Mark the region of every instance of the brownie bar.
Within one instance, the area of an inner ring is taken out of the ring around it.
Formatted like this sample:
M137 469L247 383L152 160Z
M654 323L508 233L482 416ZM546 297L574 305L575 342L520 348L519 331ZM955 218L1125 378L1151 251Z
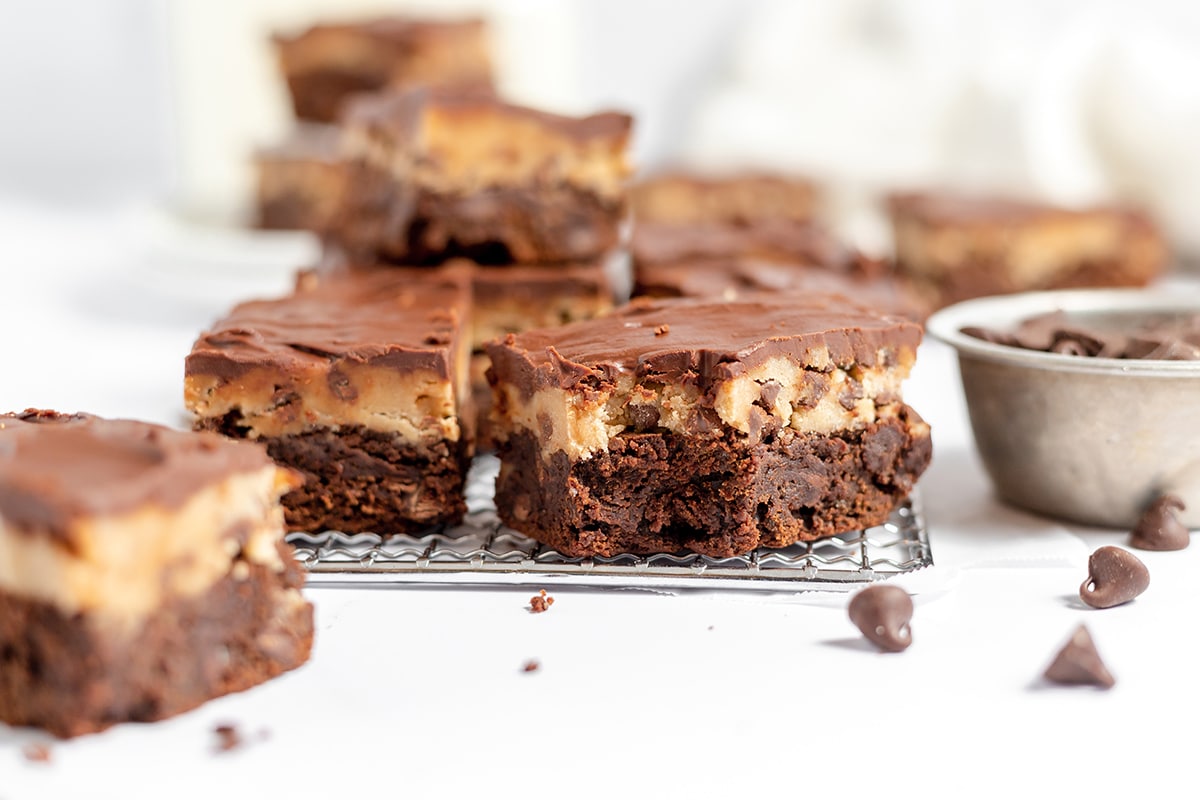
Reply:
M638 181L631 189L631 203L635 219L639 222L697 225L712 223L751 224L767 220L812 221L816 210L817 190L811 181L799 177L771 174L744 173L720 176L686 172L667 172Z
M284 498L290 529L368 531L383 535L416 532L437 524L459 522L465 510L462 488L472 451L473 419L468 381L469 336L465 327L470 312L471 272L459 266L436 269L395 269L325 276L319 280L302 280L291 296L241 304L197 341L186 363L185 400L196 417L195 427L262 441L273 458L306 476L305 487Z
M492 86L493 78L486 23L478 19L444 21L406 17L390 17L358 23L316 25L293 36L277 35L274 40L297 118L319 122L334 122L345 101L351 96L410 84Z
M907 317L916 321L923 320L927 313L923 303L901 282L889 276L866 277L859 273L846 273L798 262L774 261L751 257L702 258L692 262L642 263L635 274L634 296L665 298L670 297L720 298L730 300L765 292L840 294L881 312Z
M625 114L607 113L581 118L563 117L505 103L488 93L423 88L363 98L352 104L345 119L349 157L353 159L349 190L334 229L334 238L358 258L375 256L406 263L434 263L458 256L490 264L565 263L602 257L618 243L625 204L626 149L632 120Z
M244 690L306 662L313 636L312 609L299 593L304 577L283 539L283 515L278 496L297 484L295 476L276 467L260 448L208 434L178 432L150 424L33 411L0 417L0 718L9 724L40 726L63 738L98 731L120 722L160 720L227 693Z
M946 194L899 194L889 199L898 269L935 308L973 297L1042 289L1145 285L1161 273L1168 254L1164 241L1150 219L1135 211L1121 208L1069 209L1003 199Z
M777 547L882 523L908 492L931 458L929 428L900 398L900 384L913 364L922 329L909 321L878 314L839 296L814 295L748 298L734 302L689 299L641 301L596 320L524 333L488 344L495 404L493 423L502 465L495 492L502 521L570 556L692 551L719 557L740 554L761 546Z
M257 180L257 225L264 229L327 231L341 202L347 178L346 170L341 162L338 143L340 134L336 127L308 124L297 127L285 141L276 146L260 150L255 157Z

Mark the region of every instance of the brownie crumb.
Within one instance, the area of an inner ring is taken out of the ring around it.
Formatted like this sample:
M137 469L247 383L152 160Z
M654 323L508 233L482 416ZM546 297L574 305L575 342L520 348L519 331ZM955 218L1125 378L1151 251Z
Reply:
M217 752L228 752L236 749L243 745L243 740L236 726L229 724L223 724L215 727L214 732L217 737L217 744L215 748Z
M523 672L528 673L535 672L540 669L540 663L535 659L529 659L523 666Z
M548 595L545 589L541 589L539 594L530 598L530 603L529 608L530 612L535 614L547 611L554 602L554 598Z
M709 625L707 628L708 631L712 631L714 630L714 626L713 625Z
M33 743L25 746L22 750L23 755L26 760L33 763L50 763L52 759L52 753L49 747L43 744Z
M655 336L661 336L665 335L669 332L670 328L669 324L662 324L655 328L654 331Z

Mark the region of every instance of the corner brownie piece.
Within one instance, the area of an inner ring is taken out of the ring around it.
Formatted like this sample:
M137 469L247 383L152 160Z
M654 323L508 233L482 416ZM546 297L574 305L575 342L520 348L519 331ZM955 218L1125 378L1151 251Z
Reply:
M1153 223L1141 213L1125 208L1070 209L1005 199L940 193L897 194L889 199L898 268L935 308L973 297L1033 290L1079 287L1143 286L1159 275L1168 255L1165 243Z
M460 268L436 269L401 269L331 276L318 281L301 281L294 293L281 299L243 303L198 339L186 361L185 401L196 417L196 427L264 442L271 457L305 475L305 485L284 497L290 529L399 534L460 521L465 509L463 485L471 454L473 420L468 384L470 272Z
M460 256L491 264L571 262L601 257L617 244L625 206L626 151L632 122L628 115L610 112L580 118L564 117L506 103L486 92L422 88L361 98L352 104L345 117L347 155L354 162L349 190L336 226L335 238L356 256L375 255L403 263L433 263Z
M838 296L747 297L735 302L681 299L637 302L600 319L506 337L488 344L495 401L494 430L502 465L496 488L496 505L504 523L570 556L692 551L718 557L742 554L759 547L777 547L880 524L907 494L931 458L929 427L901 400L900 385L914 361L922 329L909 321L877 314Z
M333 126L306 124L297 127L281 144L259 150L254 159L257 181L257 225L263 229L325 231L329 228L340 205L347 177L339 155L340 130Z
M487 28L481 19L439 20L398 16L353 23L316 25L295 35L278 35L273 37L296 115L301 119L322 122L334 122L345 100L357 93L376 92L391 86L418 84L492 86L492 69Z
M676 224L730 223L745 224L773 219L809 222L816 215L817 189L811 181L798 177L777 174L743 173L720 176L678 171L652 176L634 183L630 194L634 218L639 222L658 222Z
M246 689L303 664L310 654L313 634L312 607L302 597L303 574L283 540L283 514L278 500L298 479L276 466L261 448L209 434L176 431L151 424L41 411L0 415L0 720L12 725L36 725L64 738L97 731L121 722L159 720L192 708L214 697Z

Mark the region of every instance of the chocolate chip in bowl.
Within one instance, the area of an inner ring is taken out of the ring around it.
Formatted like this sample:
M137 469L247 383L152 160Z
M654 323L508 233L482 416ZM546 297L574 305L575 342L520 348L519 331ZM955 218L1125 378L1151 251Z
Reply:
M1195 421L1200 388L1200 361L1183 358L1188 346L1200 346L1200 290L1175 291L1118 289L1041 292L974 299L942 309L926 322L930 336L955 347L977 450L1001 500L1044 515L1102 527L1133 529L1152 500L1164 494L1177 495L1190 510L1178 517L1183 527L1200 527L1200 428Z

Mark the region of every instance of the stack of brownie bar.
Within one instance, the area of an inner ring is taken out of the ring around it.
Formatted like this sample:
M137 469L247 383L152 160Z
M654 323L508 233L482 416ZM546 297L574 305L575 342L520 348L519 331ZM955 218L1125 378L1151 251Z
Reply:
M353 23L319 24L294 34L276 36L273 41L297 123L284 141L258 151L255 160L257 176L257 222L263 228L327 231L346 181L340 168L338 116L350 97L408 85L433 85L489 87L494 83L487 26L482 19L436 20L407 17L388 17Z

